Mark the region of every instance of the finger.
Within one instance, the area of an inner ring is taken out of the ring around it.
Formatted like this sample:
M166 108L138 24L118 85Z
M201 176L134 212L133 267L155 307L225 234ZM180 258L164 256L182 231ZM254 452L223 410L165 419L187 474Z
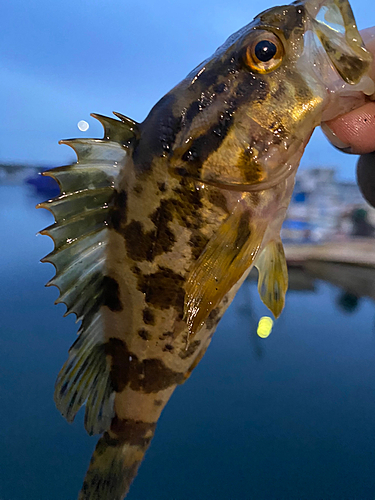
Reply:
M371 27L360 31L361 36L364 43L367 49L374 54L375 48L375 27ZM375 68L372 69L375 70Z
M375 207L375 152L373 152L365 155L361 155L358 161L357 166L357 181L360 189L364 197L371 206Z
M364 154L369 153L375 150L375 102L368 102L360 108L326 123L329 128L341 142L341 147L337 145L341 150L355 154Z
M345 152L355 154L363 154L371 152L375 150L375 102L368 102L362 107L347 114L323 124L322 129L334 146ZM361 31L361 35L365 44L369 51L375 55L375 26ZM375 80L375 62L369 75Z

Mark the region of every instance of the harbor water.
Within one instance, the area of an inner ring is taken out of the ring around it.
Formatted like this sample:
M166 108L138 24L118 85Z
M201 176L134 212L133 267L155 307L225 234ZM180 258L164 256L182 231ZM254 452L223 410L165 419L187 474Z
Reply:
M176 390L159 421L155 437L128 496L128 500L243 500L323 500L372 500L375 496L375 306L372 295L360 296L366 288L345 286L346 268L335 267L335 274L341 277L342 287L328 280L332 269L291 270L286 306L268 339L261 339L256 334L258 319L269 312L261 303L253 279L246 282L219 325L207 353L188 381ZM57 289L43 287L54 273L52 265L38 263L41 258L52 250L52 241L35 233L53 222L48 211L33 209L39 200L30 187L0 186L0 282L0 500L69 500L77 497L96 439L88 437L84 430L82 412L70 426L56 410L53 400L54 380L78 331L72 315L63 319L65 307L52 305L58 294ZM372 280L374 270L368 269L364 278Z

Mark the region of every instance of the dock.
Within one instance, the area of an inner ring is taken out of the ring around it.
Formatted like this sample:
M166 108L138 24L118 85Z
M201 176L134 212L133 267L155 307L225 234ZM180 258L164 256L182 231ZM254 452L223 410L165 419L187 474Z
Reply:
M302 265L309 261L319 261L375 267L375 238L352 238L349 240L337 241L333 241L322 244L286 244L284 245L287 262L291 265Z

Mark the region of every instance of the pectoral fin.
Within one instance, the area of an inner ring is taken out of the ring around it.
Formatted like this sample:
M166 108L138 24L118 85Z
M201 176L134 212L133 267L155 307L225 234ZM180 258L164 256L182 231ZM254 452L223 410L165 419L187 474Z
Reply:
M251 216L249 209L245 204L238 203L237 207L229 217L223 222L215 236L210 240L191 271L186 285L185 314L187 321L190 335L194 335L203 325L212 310L219 304L226 294L252 265L259 251L267 224L266 220L254 220Z
M259 272L258 283L258 291L262 301L271 311L276 318L281 314L285 301L285 296L288 286L288 273L284 250L281 240L277 239L269 242L258 257L255 264Z

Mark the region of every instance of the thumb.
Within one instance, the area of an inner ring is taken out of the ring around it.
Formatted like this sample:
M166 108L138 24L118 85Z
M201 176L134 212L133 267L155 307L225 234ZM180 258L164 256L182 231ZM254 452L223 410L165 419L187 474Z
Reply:
M375 151L375 102L368 101L361 107L346 114L322 124L322 130L333 145L344 152L354 154L363 154ZM361 35L367 48L374 56L373 64L369 74L375 82L375 26L361 31Z

